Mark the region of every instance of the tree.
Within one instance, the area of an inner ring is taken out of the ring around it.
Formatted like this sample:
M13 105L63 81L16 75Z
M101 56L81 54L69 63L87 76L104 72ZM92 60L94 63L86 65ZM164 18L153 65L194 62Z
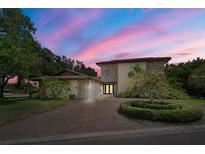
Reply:
M89 76L97 76L97 72L92 68L90 67L86 67L82 61L80 61L76 60L75 63L74 68L73 69L77 72L79 72L85 74Z
M153 103L153 99L156 98L160 97L160 95L166 91L168 86L165 75L162 71L153 70L150 72L146 72L142 70L139 66L140 65L136 65L134 66L133 66L131 71L129 72L128 76L133 79L132 82L131 90L135 93L138 93L139 96L146 97L150 98L150 102Z
M153 99L156 98L167 98L171 96L169 95L176 95L180 94L179 96L183 95L183 93L175 89L170 85L164 72L162 71L157 70L153 69L152 71L148 72L143 71L139 66L140 65L134 65L128 75L131 79L130 85L128 89L129 92L128 93L132 96L145 98L149 98L151 103L153 103Z
M167 64L165 70L165 72L168 78L169 82L177 87L184 89L188 94L192 96L195 95L194 91L192 89L194 88L187 82L189 82L188 80L189 76L193 73L194 70L202 66L203 65L205 65L205 59L198 58L191 61L185 62L187 63L171 64Z
M29 72L29 69L32 64L34 60L34 54L30 51L32 51L32 47L36 44L36 42L33 37L33 33L34 35L36 30L33 25L33 24L27 16L23 14L21 10L19 9L0 9L0 96L2 99L4 89L9 79L13 78L14 76L19 75L23 77L28 76Z
M144 73L144 72L140 67L140 66L136 64L137 65L131 66L131 70L128 74L129 79L130 78L134 78L138 77Z
M78 72L86 74L90 76L96 76L97 74L94 69L85 66L84 63L77 60L76 61L65 56L60 56L56 55L50 50L46 48L43 48L38 50L38 55L37 64L35 65L33 65L32 70L30 75L31 77L44 76L51 76L65 69L69 69L74 70Z
M205 65L202 65L202 66L193 70L192 74L188 77L188 81L189 91L192 91L192 94L199 97L205 97Z

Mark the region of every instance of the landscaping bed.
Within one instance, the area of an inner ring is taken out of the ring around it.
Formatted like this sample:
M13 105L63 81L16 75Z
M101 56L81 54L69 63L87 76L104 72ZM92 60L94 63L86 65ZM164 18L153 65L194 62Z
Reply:
M193 122L201 119L203 115L203 114L202 110L190 107L185 106L180 104L160 102L151 103L147 102L132 101L130 102L125 102L120 105L120 111L130 117L142 119L157 121L172 122Z

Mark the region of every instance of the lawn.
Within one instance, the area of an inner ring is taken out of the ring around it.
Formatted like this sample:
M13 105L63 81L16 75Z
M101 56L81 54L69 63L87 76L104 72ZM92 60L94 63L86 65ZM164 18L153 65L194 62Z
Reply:
M58 107L63 106L68 104L68 101L58 100L42 100L36 99L18 98L11 98L7 99L0 99L0 125L1 125L15 121L41 113L47 111L54 109Z
M181 102L185 102L195 104L204 104L205 106L205 99L190 99L186 100L181 100Z
M4 92L4 97L9 98L13 97L12 98L26 97L28 98L30 96L28 94L21 92L17 92L19 91L15 92Z

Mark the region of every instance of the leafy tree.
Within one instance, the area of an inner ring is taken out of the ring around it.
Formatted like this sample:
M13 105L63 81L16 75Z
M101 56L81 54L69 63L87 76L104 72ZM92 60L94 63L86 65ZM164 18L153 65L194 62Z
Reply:
M90 76L96 76L97 74L93 68L87 67L81 62L77 60L76 61L65 56L59 56L54 54L53 52L46 48L43 48L39 50L38 59L37 58L38 63L32 67L31 75L30 75L31 77L42 76L51 76L65 69L69 69L74 70L78 72L86 74Z
M192 93L196 96L201 97L205 97L205 65L202 65L201 67L194 69L192 73L188 78L188 85L190 89L189 91L193 90L192 91Z
M70 92L69 82L65 81L61 81L53 77L45 77L43 80L43 85L46 91L46 96L50 97L54 99L59 98L66 100L70 99L69 98L69 90Z
M140 97L150 98L150 102L153 103L153 99L156 98L168 98L171 96L169 95L174 95L179 93L182 95L178 90L174 89L169 83L165 74L163 71L155 70L148 72L143 71L139 66L140 65L134 65L128 75L131 79L131 81L130 85L128 89L129 92L128 92L131 96ZM184 97L185 95L185 94L183 95Z
M166 65L165 72L169 80L169 82L177 87L184 89L188 94L192 96L195 95L195 91L194 93L193 88L188 82L189 77L193 72L194 70L202 66L203 65L205 65L205 60L200 58L198 58L191 61L189 61L185 63L174 64L170 64Z
M144 72L140 67L140 66L136 64L137 65L131 66L131 70L128 74L128 77L131 78L136 78L138 75L138 77L144 73ZM142 75L142 77L143 77L143 76Z
M6 85L9 79L13 78L14 76L19 75L23 77L28 76L29 72L29 69L32 64L34 60L34 55L31 51L36 42L33 38L33 34L34 34L36 30L33 25L33 24L27 16L23 14L21 10L19 9L0 9L0 97L3 97L3 92Z
M77 73L78 72L85 74L89 76L97 76L97 72L92 68L90 67L86 67L83 62L76 60L74 67L74 69Z

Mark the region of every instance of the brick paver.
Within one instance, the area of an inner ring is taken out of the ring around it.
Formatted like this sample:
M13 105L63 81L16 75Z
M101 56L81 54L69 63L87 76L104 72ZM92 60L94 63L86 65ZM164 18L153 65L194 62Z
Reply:
M87 133L92 132L112 131L123 130L129 130L141 128L152 127L157 127L173 125L173 124L164 123L141 120L129 119L121 115L117 112L121 101L122 102L130 99L123 99L112 97L107 97L103 98L100 98L96 100L83 102L81 101L75 103L71 103L67 105L51 111L45 112L35 116L22 120L2 126L0 126L0 140L19 139L29 138L36 137L51 136L67 134Z

